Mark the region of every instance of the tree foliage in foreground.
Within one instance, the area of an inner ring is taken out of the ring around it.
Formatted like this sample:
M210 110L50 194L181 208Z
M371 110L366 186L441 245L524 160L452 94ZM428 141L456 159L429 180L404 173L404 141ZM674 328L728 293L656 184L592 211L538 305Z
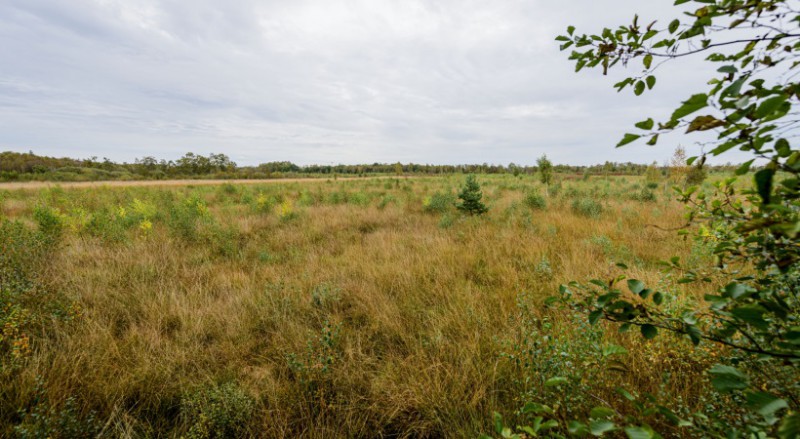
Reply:
M636 17L627 25L604 29L600 34L578 34L573 26L557 38L563 50L570 50L577 71L594 68L606 73L614 67L642 68L641 72L614 85L619 91L630 89L639 96L656 86L656 72L662 64L690 57L703 57L712 72L708 89L687 96L666 121L655 122L651 117L635 124L636 132L625 134L617 147L645 138L648 145L656 145L661 134L678 131L691 135L707 131L716 136L707 153L687 159L687 164L702 169L707 155L723 156L736 149L752 155L735 173L751 180L749 184L736 183L736 176L716 183L713 192L705 193L696 186L676 189L688 208L689 225L681 233L713 246L717 265L700 270L688 270L677 257L664 264L674 273L679 273L681 284L709 283L721 286L716 294L705 295L705 302L682 307L666 306L669 293L622 276L561 287L560 303L587 314L592 325L604 320L618 323L621 332L636 328L646 340L667 332L687 337L693 344L708 343L726 360L707 370L713 389L740 399L753 415L745 418L746 428L738 430L708 412L683 420L651 397L640 416L618 417L612 407L598 407L587 422L572 421L566 426L553 425L551 408L535 404L528 412L536 415L535 424L512 431L497 417L498 434L508 437L569 434L578 435L624 434L633 439L662 437L647 421L658 416L695 436L800 438L800 373L800 290L799 195L800 151L794 143L797 136L800 60L800 5L793 1L721 0L677 0L674 5L687 10L682 17L668 22L645 22ZM754 163L766 164L752 175L748 172Z

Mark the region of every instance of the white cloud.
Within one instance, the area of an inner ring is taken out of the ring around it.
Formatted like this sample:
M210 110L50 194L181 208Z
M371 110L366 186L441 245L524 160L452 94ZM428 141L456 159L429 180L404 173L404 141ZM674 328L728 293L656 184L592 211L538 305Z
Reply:
M636 10L643 15L671 17L671 0L546 2L537 0L479 1L298 0L294 1L128 0L8 0L0 6L0 149L27 150L56 155L104 156L123 161L146 155L174 158L189 150L201 153L220 151L245 164L276 160L310 163L408 162L455 163L470 162L531 163L544 152L558 162L649 161L670 156L670 144L657 150L644 147L612 149L621 134L645 114L664 115L684 97L677 90L702 88L705 76L697 69L671 69L653 93L638 99L611 89L615 76L604 78L595 73L577 75L552 39L570 23L588 31L628 21Z

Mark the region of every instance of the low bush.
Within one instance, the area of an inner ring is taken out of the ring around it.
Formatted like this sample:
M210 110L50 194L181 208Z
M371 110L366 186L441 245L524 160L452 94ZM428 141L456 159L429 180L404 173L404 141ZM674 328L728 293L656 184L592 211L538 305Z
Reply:
M547 206L547 202L543 196L535 192L528 192L525 196L524 201L525 205L532 209L537 210L544 210Z
M14 427L15 437L22 439L88 439L98 437L103 425L96 419L94 413L83 416L74 397L69 397L61 404L54 404L50 402L40 384L37 388L36 397L29 409L19 411L22 422Z
M455 206L456 198L453 194L446 192L437 192L423 200L423 210L430 213L444 213L450 211Z
M643 202L653 202L657 201L657 197L654 191L646 187L641 189L641 190L637 192L633 192L630 196L632 200Z
M189 427L186 437L190 439L219 439L245 436L247 432L247 427L255 410L255 403L253 398L235 383L227 383L197 390L193 393L184 396L181 402L181 416L185 424Z
M594 218L598 217L602 214L603 210L603 206L598 202L590 198L580 198L573 200L571 207L574 212L579 215Z

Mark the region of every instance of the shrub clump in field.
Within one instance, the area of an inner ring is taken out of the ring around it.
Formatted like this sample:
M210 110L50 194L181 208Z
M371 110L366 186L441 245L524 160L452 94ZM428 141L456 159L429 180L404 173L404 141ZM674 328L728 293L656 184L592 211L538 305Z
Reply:
M322 283L314 287L311 293L312 304L317 308L323 309L328 308L337 302L341 299L341 290L335 286L326 283Z
M397 198L390 194L387 194L382 197L378 203L377 207L382 210L386 208L388 205L392 203L397 204Z
M598 202L590 198L581 198L573 200L571 207L574 212L579 215L594 218L600 216L603 211L603 206Z
M320 334L313 338L308 340L305 352L301 354L291 353L287 355L288 366L294 377L308 392L315 393L324 392L324 384L330 373L340 357L340 346L339 348L341 324L333 324L326 321Z
M260 213L270 213L277 202L277 200L273 197L269 197L263 193L259 193L255 200L253 207L253 210Z
M707 171L703 167L697 166L692 166L686 173L686 184L693 186L702 184L706 180L707 176Z
M528 192L525 196L524 201L525 205L532 209L537 210L544 210L547 206L545 198L539 194L535 192Z
M46 238L55 241L62 235L66 222L66 216L57 209L55 209L43 206L38 206L33 213L34 219L38 225L39 229Z
M291 200L287 199L280 204L278 211L278 215L280 219L284 221L288 221L296 218L298 214L295 210L294 205Z
M437 192L423 200L423 210L432 213L444 213L450 210L455 205L456 199L451 193L443 192Z
M370 200L367 194L360 192L356 192L348 194L348 203L363 207L368 205Z
M0 220L0 373L12 369L19 365L22 360L32 353L32 341L44 335L55 322L68 321L76 317L78 310L74 303L52 290L39 279L39 272L53 255L55 243L51 237L40 231L31 230L22 223L15 221Z
M255 409L255 404L252 397L234 383L228 383L222 385L201 389L184 397L181 403L181 414L186 424L191 425L186 438L195 439L239 437L246 433L245 429Z
M469 175L466 180L465 184L458 196L458 198L463 201L456 206L459 210L472 215L481 215L487 212L488 208L481 201L483 195L479 184L474 175Z
M639 191L632 194L631 197L634 200L642 202L654 202L658 200L654 191L646 187Z
M97 437L101 430L102 425L96 418L94 413L84 416L82 415L74 397L67 398L65 402L59 406L51 404L43 391L41 383L38 382L36 396L33 407L28 411L21 411L22 422L14 427L14 433L19 439L64 438L87 439Z

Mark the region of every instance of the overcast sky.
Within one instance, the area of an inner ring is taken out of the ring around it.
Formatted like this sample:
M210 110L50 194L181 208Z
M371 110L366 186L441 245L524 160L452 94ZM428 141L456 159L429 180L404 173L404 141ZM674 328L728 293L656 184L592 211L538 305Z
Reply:
M611 161L664 162L679 141L692 152L698 151L689 138L666 138L656 149L639 144L615 150L614 146L624 132L648 115L665 118L681 100L702 89L712 70L701 64L686 64L664 71L654 92L638 98L611 88L618 76L603 77L598 70L577 74L554 40L570 23L587 32L628 22L637 11L644 20L662 18L665 23L678 15L670 0L501 0L19 0L1 0L0 5L0 149L79 158L98 156L126 162L146 155L174 159L189 151L197 153L223 152L242 165L285 159L300 164L395 162L531 164L545 152L556 163L589 164Z

